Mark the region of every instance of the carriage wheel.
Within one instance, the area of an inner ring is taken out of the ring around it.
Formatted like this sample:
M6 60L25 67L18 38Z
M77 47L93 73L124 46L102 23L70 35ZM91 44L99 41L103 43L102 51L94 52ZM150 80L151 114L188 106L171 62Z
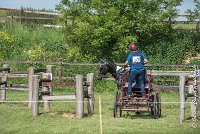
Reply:
M118 102L120 97L120 92L117 92L115 96L114 103L114 118L119 117L123 116L122 115L122 112L119 105L118 106Z
M151 115L154 115L154 95L151 95L150 98L150 105Z
M154 118L160 118L161 116L161 100L160 93L156 93L156 95L154 95L154 108L153 106L154 112Z

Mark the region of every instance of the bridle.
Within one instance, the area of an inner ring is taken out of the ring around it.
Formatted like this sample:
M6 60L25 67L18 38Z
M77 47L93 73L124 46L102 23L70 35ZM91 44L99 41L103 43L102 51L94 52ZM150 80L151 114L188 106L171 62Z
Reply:
M108 66L107 68L106 63L105 63L101 65L100 64L100 69L98 70L100 70L98 74L98 79L102 79L106 74L108 71Z
M128 72L127 70L123 70L123 68L121 68L118 70L116 70L117 66L115 64L109 63L106 62L106 63L101 64L100 67L98 77L99 80L103 78L108 72L114 77L117 84L118 88L122 87L125 83L126 81L127 83L127 79L126 77L128 73Z

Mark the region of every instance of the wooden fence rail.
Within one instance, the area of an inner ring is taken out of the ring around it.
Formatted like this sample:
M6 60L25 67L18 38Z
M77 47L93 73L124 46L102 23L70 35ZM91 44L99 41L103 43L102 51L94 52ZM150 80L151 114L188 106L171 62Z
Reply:
M47 64L51 65L49 64L54 65L70 65L74 66L72 65L87 66L97 66L101 64L99 63L80 63L82 62L78 63L67 62L59 61L0 61L0 64L10 64L8 63L15 64ZM193 67L196 65L192 64L145 64L145 66L149 67L153 66L151 67ZM123 63L116 63L116 65L123 66Z
M30 77L35 74L38 74L42 72L45 73L43 72L47 72L51 69L49 69L51 66L49 68L48 64L46 69L33 69L32 67L27 71L15 71L13 72L9 70L11 70L8 64L4 64L2 68L0 70L1 83L0 86L0 101L6 101L6 90L11 89L11 90L26 91L26 90L28 91L29 87L28 89L30 83L22 84L8 83L10 77L11 78L27 78L27 80L29 80L33 77ZM30 104L29 102L29 106L30 108ZM30 96L29 97L30 99Z
M34 17L20 16L7 16L4 18L17 19L23 19L36 20L56 20L54 18L40 17ZM1 18L3 18L2 16Z

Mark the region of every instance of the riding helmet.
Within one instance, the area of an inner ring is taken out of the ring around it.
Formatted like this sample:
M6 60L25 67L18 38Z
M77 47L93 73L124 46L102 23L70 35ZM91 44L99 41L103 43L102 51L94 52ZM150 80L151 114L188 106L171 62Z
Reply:
M133 43L131 43L129 47L131 51L136 51L137 50L137 46Z

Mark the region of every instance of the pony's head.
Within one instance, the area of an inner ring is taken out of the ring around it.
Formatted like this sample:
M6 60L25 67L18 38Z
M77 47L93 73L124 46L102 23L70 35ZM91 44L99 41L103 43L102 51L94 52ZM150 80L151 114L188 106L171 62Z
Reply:
M107 74L109 70L107 64L108 66L108 62L104 60L101 60L100 63L99 72L97 78L99 80L100 80Z
M116 73L117 70L117 68L116 64L112 63L113 62L108 62L104 60L101 60L100 62L99 73L97 79L101 80L108 72L112 74L112 75L116 80L117 75L117 71Z

